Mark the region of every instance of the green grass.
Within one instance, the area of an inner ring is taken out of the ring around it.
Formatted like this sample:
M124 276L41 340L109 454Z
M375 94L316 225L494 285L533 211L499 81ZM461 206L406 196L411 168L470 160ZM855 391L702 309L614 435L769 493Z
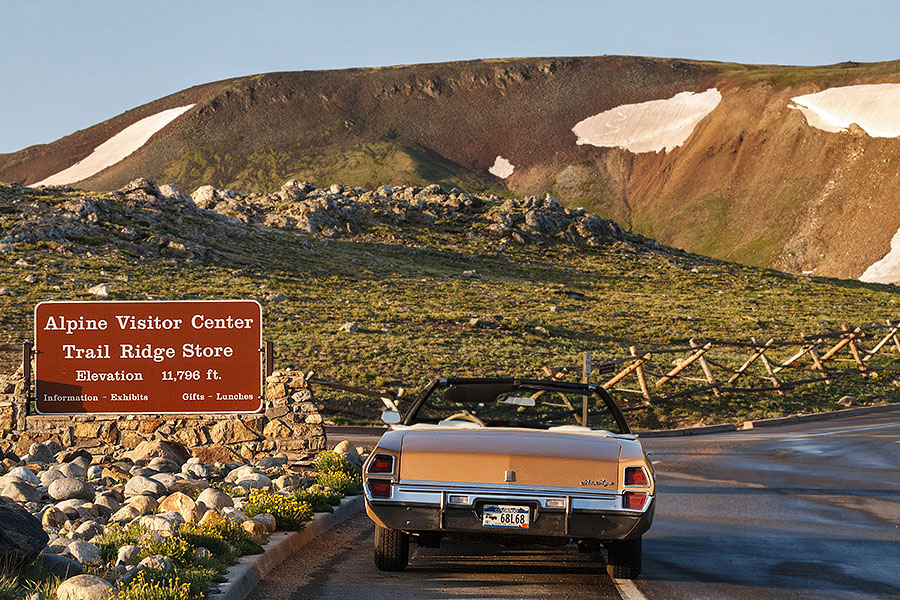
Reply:
M495 239L468 233L484 227L482 218L430 228L380 228L348 238L327 239L244 225L227 225L223 234L209 217L186 217L181 226L147 223L145 237L190 233L189 246L207 249L196 259L168 256L148 243L134 243L116 229L127 217L113 213L109 222L90 231L90 245L65 240L13 245L0 264L0 334L14 344L31 338L33 307L40 300L88 300L87 286L108 280L113 300L258 298L264 306L264 337L275 342L276 368L312 369L321 377L354 385L417 389L436 376L540 375L543 365L578 365L582 352L590 349L596 362L625 355L629 346L647 347L684 343L691 338L750 339L795 339L802 333L836 330L841 323L866 325L900 317L900 297L892 286L793 275L686 255L636 252L621 244L595 248L556 244L512 246L501 252ZM663 402L631 416L637 427L671 426L830 409L843 392L874 400L895 394L889 378L801 388L784 396L732 395ZM362 411L376 421L381 403L318 388L314 391L326 407L326 417L354 421ZM33 197L34 202L52 205L66 201L65 194ZM342 333L338 330L347 320L360 322L359 333ZM470 326L470 319L477 316L492 321L490 329ZM264 298L282 292L288 300L270 304ZM127 219L150 218L137 208ZM549 330L549 338L534 334L537 325ZM23 280L29 272L38 278L34 284ZM31 267L16 266L21 258ZM476 277L462 275L474 269Z

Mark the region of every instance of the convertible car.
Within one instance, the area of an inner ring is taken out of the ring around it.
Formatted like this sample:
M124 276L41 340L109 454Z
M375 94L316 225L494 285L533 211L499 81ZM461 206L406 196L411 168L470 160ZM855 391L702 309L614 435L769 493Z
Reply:
M541 380L502 378L481 379L443 378L430 383L404 415L387 409L381 417L390 427L363 466L366 511L375 523L375 564L380 570L397 571L407 567L410 541L435 548L444 537L487 540L505 544L565 545L575 541L581 551L608 550L607 570L614 578L637 578L641 569L641 536L651 526L655 505L653 467L612 397L601 386Z

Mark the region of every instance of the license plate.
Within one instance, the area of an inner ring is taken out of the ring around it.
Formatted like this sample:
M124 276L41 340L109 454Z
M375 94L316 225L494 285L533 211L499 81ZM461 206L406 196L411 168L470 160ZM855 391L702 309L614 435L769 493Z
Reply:
M482 522L484 527L526 529L530 527L530 511L529 507L506 505L485 505L483 508Z

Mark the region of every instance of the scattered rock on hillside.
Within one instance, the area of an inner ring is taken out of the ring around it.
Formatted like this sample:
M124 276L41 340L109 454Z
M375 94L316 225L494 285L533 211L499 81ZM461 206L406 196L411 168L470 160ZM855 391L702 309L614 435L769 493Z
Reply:
M101 283L88 288L87 292L98 297L108 297L110 292L109 284L105 283Z
M354 321L355 322L347 322L340 326L338 331L344 333L354 333L358 332L359 328L359 323Z

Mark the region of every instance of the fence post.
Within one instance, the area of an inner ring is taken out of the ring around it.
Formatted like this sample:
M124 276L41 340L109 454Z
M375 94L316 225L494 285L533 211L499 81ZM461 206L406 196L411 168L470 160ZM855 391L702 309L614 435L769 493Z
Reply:
M852 355L854 359L857 364L860 371L865 371L866 367L861 359L857 345L854 339L856 336L856 332L850 332L850 328L846 324L842 324L842 330L851 334L849 345Z
M774 387L776 388L780 388L782 387L780 382L776 376L774 371L768 358L765 354L765 350L760 354L760 358L765 368L769 375ZM784 392L779 389L776 392L780 395L784 395ZM751 340L754 344L758 341L754 338L751 338Z
M710 367L705 358L702 355L698 360L705 375L708 381L713 387L712 389L716 397L720 397L721 393L716 384L716 382L714 378ZM699 345L692 337L689 342L692 348L697 348Z
M648 406L652 401L641 364L639 363L636 369L636 371L641 391ZM635 346L631 346L629 349L631 356L637 358L638 355Z

